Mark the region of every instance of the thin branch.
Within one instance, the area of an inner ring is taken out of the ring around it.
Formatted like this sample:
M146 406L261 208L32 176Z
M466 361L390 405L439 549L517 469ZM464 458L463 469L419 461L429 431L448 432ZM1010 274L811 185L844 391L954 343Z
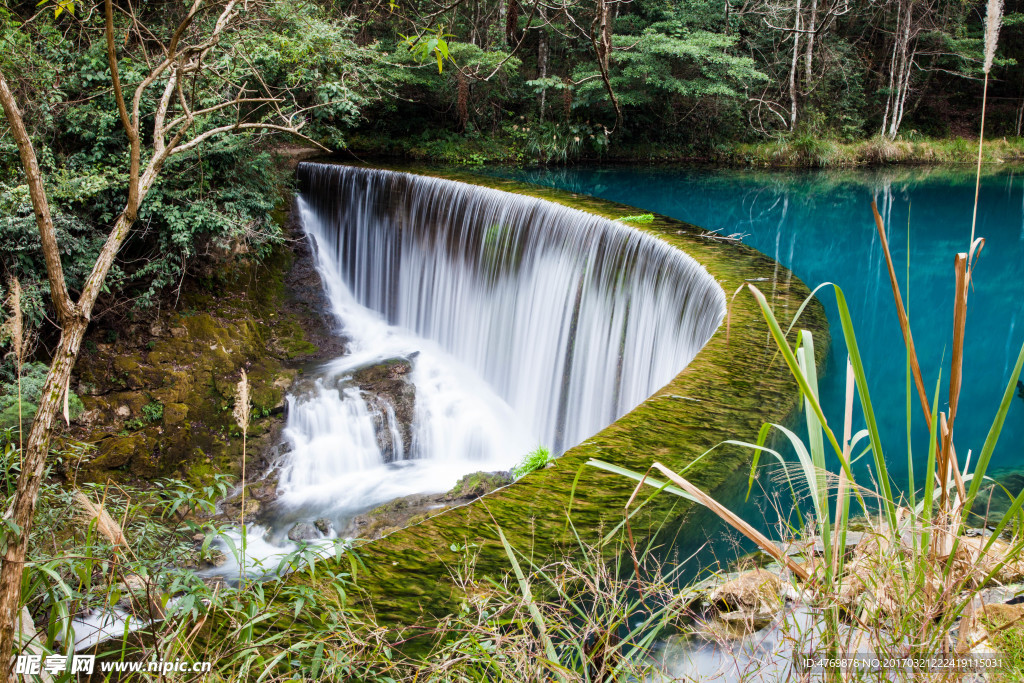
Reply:
M316 146L327 153L330 149L299 132L300 126L287 126L263 123L235 123L208 130L187 142L171 150L169 157L192 149L206 140L222 133L243 130L254 130L258 129L273 130L284 132L297 136Z
M130 144L129 192L126 209L133 219L137 211L140 199L138 193L138 181L141 155L140 142L138 131L138 118L131 120L125 103L122 86L119 74L118 61L114 39L113 9L111 0L105 0L105 29L107 56L110 69L114 95L121 120Z

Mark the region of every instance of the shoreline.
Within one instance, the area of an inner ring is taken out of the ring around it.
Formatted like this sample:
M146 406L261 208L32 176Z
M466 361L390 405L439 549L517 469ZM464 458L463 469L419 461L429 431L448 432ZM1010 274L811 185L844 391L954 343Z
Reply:
M350 147L331 155L349 163L444 164L470 168L507 165L519 166L570 167L577 165L685 165L740 169L817 170L952 166L974 167L977 163L978 138L900 138L889 140L878 136L862 140L844 141L828 137L794 136L772 141L731 143L719 149L698 150L670 149L654 145L626 145L607 154L582 154L575 158L556 161L525 157L512 140L489 138L465 141L455 147L416 143L409 140L376 140L357 136ZM998 137L984 140L982 159L983 170L1024 162L1024 138Z

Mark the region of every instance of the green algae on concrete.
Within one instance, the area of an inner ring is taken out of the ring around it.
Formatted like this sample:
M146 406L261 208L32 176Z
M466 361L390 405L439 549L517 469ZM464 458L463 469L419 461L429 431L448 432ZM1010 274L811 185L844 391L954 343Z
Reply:
M563 455L553 464L465 506L448 509L380 539L355 548L365 566L357 580L364 600L381 622L395 627L442 616L457 608L460 597L449 570L460 564L459 546L473 544L477 573L504 574L510 569L496 532L499 525L513 546L540 561L572 547L566 514L587 541L621 521L634 482L585 465L592 457L642 472L656 461L679 471L724 440L754 441L763 422L784 422L796 406L797 389L783 361L779 358L754 298L744 291L732 301L728 336L724 324L684 371L635 409ZM767 295L780 321L791 319L810 291L789 271L749 246L706 239L701 229L657 214L650 222L631 225L680 248L701 263L729 296L752 281ZM392 166L388 168L465 182L551 201L612 219L645 213L637 208L519 182L452 171ZM686 477L711 492L725 482L736 481L735 472L749 462L749 452L725 445L689 468ZM668 520L681 520L687 511L674 496L658 496L631 520L637 538ZM800 326L814 333L819 364L823 361L828 339L826 313L816 300L803 313Z

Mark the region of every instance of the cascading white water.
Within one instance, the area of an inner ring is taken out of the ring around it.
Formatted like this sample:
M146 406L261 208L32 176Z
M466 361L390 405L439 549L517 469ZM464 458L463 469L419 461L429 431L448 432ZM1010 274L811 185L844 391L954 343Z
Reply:
M288 518L342 517L398 496L449 489L462 473L508 468L541 443L558 454L625 414L681 371L719 326L725 311L725 295L711 276L689 256L653 237L619 223L545 201L451 181L380 170L305 162L299 168L302 190L298 201L303 228L314 243L318 268L349 345L348 354L330 364L311 392L290 398L285 434L291 446L280 475L281 504L294 511ZM405 450L392 406L371 409L366 396L350 381L355 370L395 357L411 359L415 404L411 446ZM378 432L389 429L393 452L383 453Z

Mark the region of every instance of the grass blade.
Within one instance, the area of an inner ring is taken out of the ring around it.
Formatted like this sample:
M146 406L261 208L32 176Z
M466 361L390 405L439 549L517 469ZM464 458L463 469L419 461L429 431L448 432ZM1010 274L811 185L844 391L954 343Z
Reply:
M497 532L512 566L528 609L537 628L546 653L550 661L558 667L559 663L558 657L547 631L546 625L542 615L534 600L529 584L520 566L513 550L499 526Z

